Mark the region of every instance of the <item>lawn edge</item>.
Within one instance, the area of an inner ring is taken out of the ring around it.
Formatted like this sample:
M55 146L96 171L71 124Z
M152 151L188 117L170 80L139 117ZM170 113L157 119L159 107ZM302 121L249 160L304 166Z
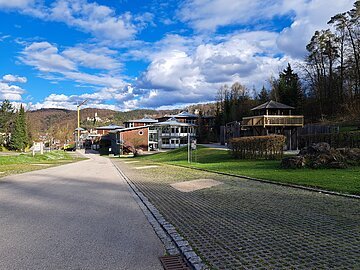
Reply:
M21 175L29 173L36 171L39 171L49 169L56 167L67 165L74 163L85 161L89 158L83 159L85 158L81 158L78 160L69 160L69 162L53 163L49 163L50 166L44 167L40 167L40 165L37 169L35 165L33 169L17 173L13 173L9 174L0 175L0 184L3 178L14 176L17 175ZM33 164L34 163L30 163L29 165Z
M234 174L222 172L200 168L178 164L155 162L153 163L163 164L180 167L198 170L208 172L215 173L228 176L239 178L266 183L282 186L300 189L325 194L339 196L355 199L360 199L360 195L350 194L343 193L319 188L293 184L281 182L274 181L265 179L257 178L246 176Z

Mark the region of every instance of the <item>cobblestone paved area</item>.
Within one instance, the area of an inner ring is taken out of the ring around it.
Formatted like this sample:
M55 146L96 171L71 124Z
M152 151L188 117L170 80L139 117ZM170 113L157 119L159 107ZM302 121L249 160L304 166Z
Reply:
M144 170L136 170L135 166L148 165L144 163L126 164L120 159L117 164L120 168L161 212L167 220L173 224L181 235L188 240L194 249L210 266L216 269L360 269L360 200L345 198L263 183L166 165ZM180 192L169 185L173 183L202 178L209 178L225 183L216 187L190 192Z

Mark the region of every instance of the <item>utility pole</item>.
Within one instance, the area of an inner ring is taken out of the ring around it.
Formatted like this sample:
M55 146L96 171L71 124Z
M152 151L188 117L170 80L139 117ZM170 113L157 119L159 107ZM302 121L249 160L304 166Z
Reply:
M83 101L79 104L77 106L77 143L76 141L77 145L77 149L81 148L80 147L80 107L85 104L86 104L88 100L85 100Z
M188 128L188 163L191 163L191 142L190 138L189 127Z

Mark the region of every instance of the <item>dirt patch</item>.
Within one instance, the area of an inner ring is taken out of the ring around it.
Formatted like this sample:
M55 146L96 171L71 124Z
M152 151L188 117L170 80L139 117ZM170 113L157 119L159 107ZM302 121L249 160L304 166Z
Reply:
M41 163L35 164L37 163L33 163L29 165L42 166L50 166L53 164L39 164Z
M196 180L188 181L171 184L172 187L182 192L190 192L202 189L208 188L222 184L224 183L211 179L198 179Z
M160 166L154 165L151 165L147 166L135 167L135 169L140 170L147 169L156 168Z

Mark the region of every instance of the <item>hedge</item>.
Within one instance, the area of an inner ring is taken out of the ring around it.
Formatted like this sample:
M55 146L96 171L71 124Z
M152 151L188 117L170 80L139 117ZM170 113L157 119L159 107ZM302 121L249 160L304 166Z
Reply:
M314 143L325 142L329 144L332 148L360 148L360 132L345 132L343 133L325 133L321 134L301 135L299 138L299 146L300 148L307 147L313 144Z
M283 149L286 141L286 137L282 135L271 135L269 136L262 136L242 137L230 139L229 144L230 149L232 154L235 158L244 159L281 159L283 156Z

